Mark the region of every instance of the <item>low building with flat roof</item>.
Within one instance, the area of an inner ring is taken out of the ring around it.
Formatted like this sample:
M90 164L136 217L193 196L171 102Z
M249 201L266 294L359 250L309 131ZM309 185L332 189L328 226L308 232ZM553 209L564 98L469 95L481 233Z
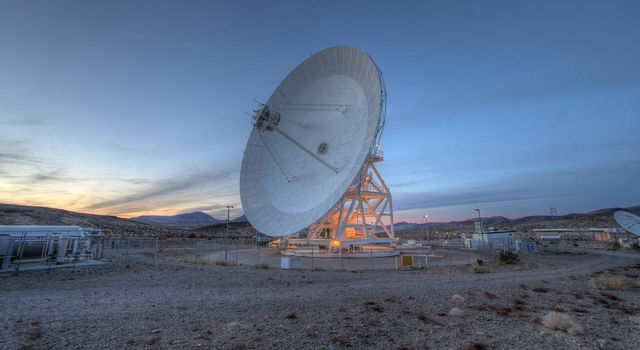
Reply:
M627 235L624 230L617 228L550 228L546 229L533 229L532 231L538 240L563 240L586 241L591 241L612 242L619 238L626 238Z

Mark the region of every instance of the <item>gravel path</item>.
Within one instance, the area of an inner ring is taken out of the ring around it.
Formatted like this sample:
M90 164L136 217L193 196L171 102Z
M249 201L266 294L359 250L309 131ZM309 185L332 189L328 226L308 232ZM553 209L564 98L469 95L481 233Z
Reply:
M0 349L35 348L110 349L158 348L275 349L379 348L392 349L461 349L474 343L497 349L524 348L637 349L640 342L640 291L637 287L628 291L600 291L589 288L588 279L595 273L605 270L639 279L640 267L638 256L615 253L544 253L527 256L525 264L539 266L531 270L497 272L485 274L427 274L423 272L368 271L361 272L264 270L238 267L192 266L164 263L155 266L135 265L25 273L17 277L0 277ZM585 334L575 335L547 330L538 322L551 309L567 312L585 327ZM461 315L449 316L453 307L460 308Z

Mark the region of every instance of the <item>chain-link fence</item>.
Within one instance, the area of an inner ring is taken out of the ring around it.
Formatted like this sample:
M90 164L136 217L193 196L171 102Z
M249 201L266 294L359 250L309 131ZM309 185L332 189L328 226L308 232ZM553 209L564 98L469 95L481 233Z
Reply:
M108 237L104 240L102 257L105 259L115 260L121 263L126 263L130 261L135 262L156 264L158 257L158 238L119 237Z
M223 242L197 242L193 254L193 261L200 263L223 265L242 265L281 268L284 263L286 268L295 269L326 270L349 270L353 271L370 270L384 270L399 269L401 265L400 255L415 256L422 256L421 260L417 258L415 266L420 268L457 265L461 266L475 263L479 257L477 251L459 246L425 247L413 249L401 249L393 254L388 250L364 247L356 252L350 252L343 250L331 252L319 246L285 250L256 245L232 243L227 245Z

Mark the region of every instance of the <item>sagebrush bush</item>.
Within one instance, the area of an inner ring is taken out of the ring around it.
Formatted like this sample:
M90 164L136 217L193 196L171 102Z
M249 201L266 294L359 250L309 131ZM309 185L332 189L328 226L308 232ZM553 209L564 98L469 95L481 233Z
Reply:
M551 330L558 330L566 332L573 335L580 334L584 332L583 327L569 315L567 314L555 311L550 311L544 316L542 320L542 324L547 328Z
M590 287L597 289L622 290L628 290L634 287L633 280L630 278L625 276L605 274L603 274L591 279L589 282Z
M519 262L520 258L518 254L514 252L510 251L501 251L499 255L499 262L502 264L515 264Z
M465 300L465 298L459 294L455 294L452 296L452 300L457 303L463 303Z
M617 241L613 241L610 245L610 250L614 250L616 251L621 249L622 247L620 243L616 240Z
M492 271L489 269L485 268L481 266L475 266L472 268L472 272L477 274L484 273L489 273Z
M464 311L462 309L455 307L449 311L449 316L460 316L464 315Z

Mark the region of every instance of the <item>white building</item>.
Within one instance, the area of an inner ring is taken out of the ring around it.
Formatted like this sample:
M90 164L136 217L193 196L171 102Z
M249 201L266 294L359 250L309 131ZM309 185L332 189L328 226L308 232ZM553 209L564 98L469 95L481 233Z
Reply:
M508 230L504 231L493 231L481 233L473 233L471 238L465 238L465 245L469 248L476 249L486 247L496 250L516 250L516 235L514 230Z

